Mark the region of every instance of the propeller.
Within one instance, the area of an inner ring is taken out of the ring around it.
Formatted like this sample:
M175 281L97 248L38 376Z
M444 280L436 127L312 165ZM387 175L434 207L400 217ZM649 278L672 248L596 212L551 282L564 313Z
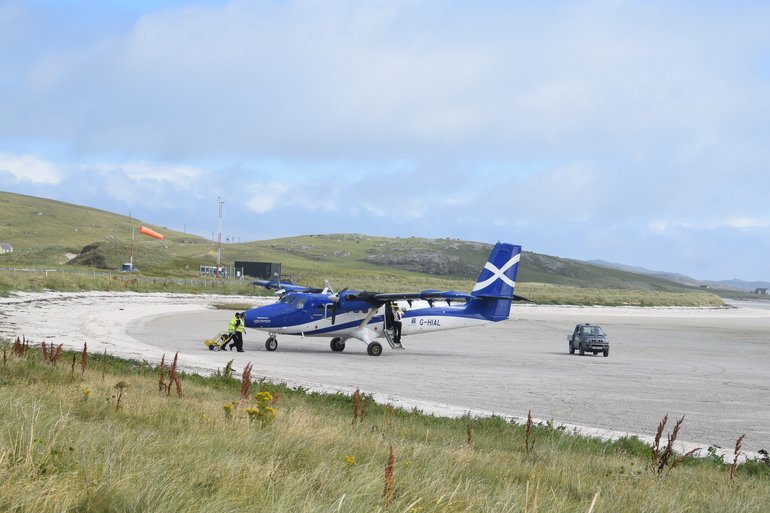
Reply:
M333 326L336 322L337 306L340 300L340 296L349 289L347 287L342 289L339 293L333 294L328 298L331 300L331 306L332 316L331 323Z

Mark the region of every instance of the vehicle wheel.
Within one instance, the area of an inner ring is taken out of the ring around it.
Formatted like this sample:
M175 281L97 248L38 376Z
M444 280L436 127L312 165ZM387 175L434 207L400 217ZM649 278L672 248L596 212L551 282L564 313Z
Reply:
M583 346L581 342L579 345L579 353L582 357L585 353L585 351Z
M597 355L598 353L598 351L593 351L593 355Z
M270 337L265 341L265 346L266 350L270 351L274 351L277 349L278 345L277 339L274 337Z
M345 348L345 343L340 337L336 337L331 340L330 345L332 351L336 352L340 352L344 350Z
M603 355L604 357L608 357L609 353L609 348L605 348L603 351Z
M570 354L574 354L575 353L575 349L571 341L569 343L569 352Z
M382 352L382 345L378 342L371 342L367 347L367 351L368 355L373 356L380 356Z

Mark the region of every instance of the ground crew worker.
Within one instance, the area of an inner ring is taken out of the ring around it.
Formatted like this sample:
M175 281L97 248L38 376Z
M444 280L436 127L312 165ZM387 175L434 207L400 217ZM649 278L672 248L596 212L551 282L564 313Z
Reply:
M244 323L245 319L245 313L235 313L238 319L235 326L235 345L238 352L243 352L243 335L245 331L245 327Z
M229 337L228 341L222 346L222 350L228 347L228 342L230 343L229 348L231 351L236 345L236 341L235 337L236 329L237 324L240 323L240 315L237 311L230 320L228 324L228 331Z

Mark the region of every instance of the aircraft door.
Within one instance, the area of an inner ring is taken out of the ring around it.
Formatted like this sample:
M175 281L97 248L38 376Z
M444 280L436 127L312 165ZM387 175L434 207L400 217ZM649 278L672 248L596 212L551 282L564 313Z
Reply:
M384 329L386 330L393 329L393 324L394 318L392 308L390 303L385 303Z

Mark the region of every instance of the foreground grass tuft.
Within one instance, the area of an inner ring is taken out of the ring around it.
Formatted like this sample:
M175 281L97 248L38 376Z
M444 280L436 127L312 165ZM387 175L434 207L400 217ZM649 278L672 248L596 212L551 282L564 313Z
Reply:
M515 426L499 418L473 419L449 419L416 414L368 401L365 420L360 402L358 420L352 427L350 413L355 410L354 396L310 394L260 380L256 369L247 405L242 403L242 383L226 372L208 378L176 372L185 385L184 395L158 390L159 367L92 353L82 374L43 363L41 350L13 352L9 342L0 376L0 511L6 512L203 512L270 511L301 512L387 512L562 512L766 512L770 486L770 466L760 461L737 465L735 469L705 461L687 461L660 476L650 470L650 447L632 438L609 443L581 438L542 425Z

